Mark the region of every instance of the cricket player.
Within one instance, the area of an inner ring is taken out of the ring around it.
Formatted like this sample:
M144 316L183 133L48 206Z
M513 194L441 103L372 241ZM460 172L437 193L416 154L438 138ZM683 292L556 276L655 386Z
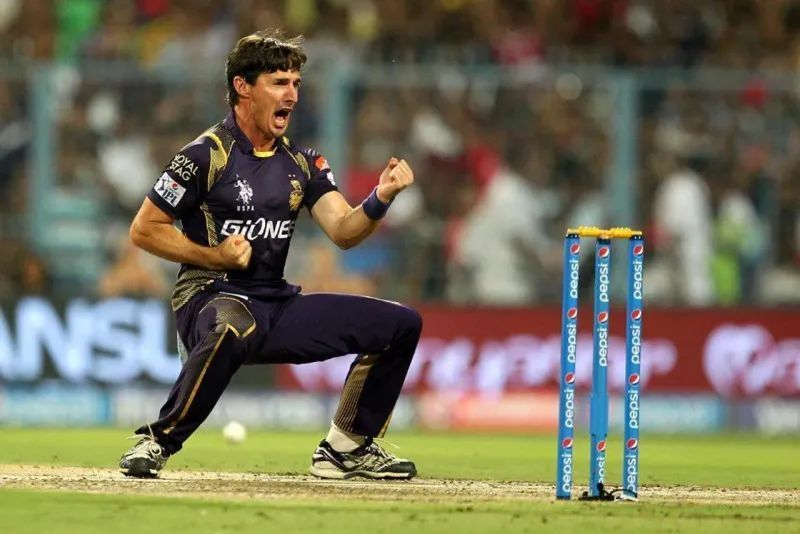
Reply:
M284 267L298 213L304 206L331 240L344 250L360 243L374 231L395 197L415 181L409 163L391 157L371 194L357 207L351 207L337 188L332 172L325 158L313 150L297 147L285 135L299 97L301 70L306 60L301 37L286 39L278 32L263 31L241 38L227 58L226 69L229 115L179 151L166 167L133 220L130 232L134 244L156 255L181 264L172 299L180 339L189 354L157 420L135 430L138 441L120 460L120 472L133 477L154 477L209 415L235 372L244 364L307 363L353 353L358 355L350 367L330 430L313 453L310 470L317 477L343 479L359 476L384 479L409 479L417 473L413 462L393 456L372 439L385 433L423 327L419 313L407 306L373 298L340 294L306 294L284 280ZM178 220L182 231L172 224Z

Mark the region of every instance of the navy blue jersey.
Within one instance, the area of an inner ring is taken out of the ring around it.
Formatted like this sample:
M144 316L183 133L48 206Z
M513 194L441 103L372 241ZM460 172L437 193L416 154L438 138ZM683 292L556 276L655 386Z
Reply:
M237 125L232 111L224 121L212 127L178 152L167 166L148 195L149 199L165 212L181 222L184 234L195 243L211 247L218 245L227 235L240 234L247 238L253 250L249 267L244 270L216 271L182 263L172 300L173 308L178 309L197 293L213 283L215 289L259 297L281 297L297 293L300 289L284 281L284 268L294 227L300 208L304 206L310 210L319 198L327 192L338 190L326 159L313 150L294 147L285 136L277 140L272 151L265 153L258 152Z

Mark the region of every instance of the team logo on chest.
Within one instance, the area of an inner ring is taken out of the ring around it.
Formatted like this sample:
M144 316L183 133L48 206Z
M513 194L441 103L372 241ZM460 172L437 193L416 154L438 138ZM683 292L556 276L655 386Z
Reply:
M290 211L294 212L298 210L302 203L304 197L304 193L302 189L301 183L295 179L290 180L290 184L293 188L289 195L289 207Z
M239 175L237 174L237 180L234 185L238 188L238 196L236 200L239 204L235 208L239 212L245 212L254 211L254 206L252 205L253 191L249 183L243 179L239 179Z

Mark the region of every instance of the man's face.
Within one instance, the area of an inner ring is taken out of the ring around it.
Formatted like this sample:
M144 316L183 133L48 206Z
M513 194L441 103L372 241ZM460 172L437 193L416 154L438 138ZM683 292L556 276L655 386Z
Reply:
M290 122L290 116L299 99L299 89L301 82L301 74L297 71L277 71L273 73L262 73L251 88L252 110L257 128L263 133L274 138L284 135Z

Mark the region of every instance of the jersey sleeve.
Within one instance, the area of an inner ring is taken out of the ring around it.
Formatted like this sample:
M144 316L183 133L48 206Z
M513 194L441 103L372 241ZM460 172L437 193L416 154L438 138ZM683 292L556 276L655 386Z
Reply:
M213 140L206 136L202 136L179 151L166 166L147 196L154 203L165 212L176 219L181 219L192 210L198 208L208 191L209 184L214 182L215 178L214 151L218 148Z
M302 149L301 153L308 163L309 175L309 180L305 192L303 202L307 209L311 210L315 203L325 194L332 191L338 191L333 172L324 156L311 149Z

